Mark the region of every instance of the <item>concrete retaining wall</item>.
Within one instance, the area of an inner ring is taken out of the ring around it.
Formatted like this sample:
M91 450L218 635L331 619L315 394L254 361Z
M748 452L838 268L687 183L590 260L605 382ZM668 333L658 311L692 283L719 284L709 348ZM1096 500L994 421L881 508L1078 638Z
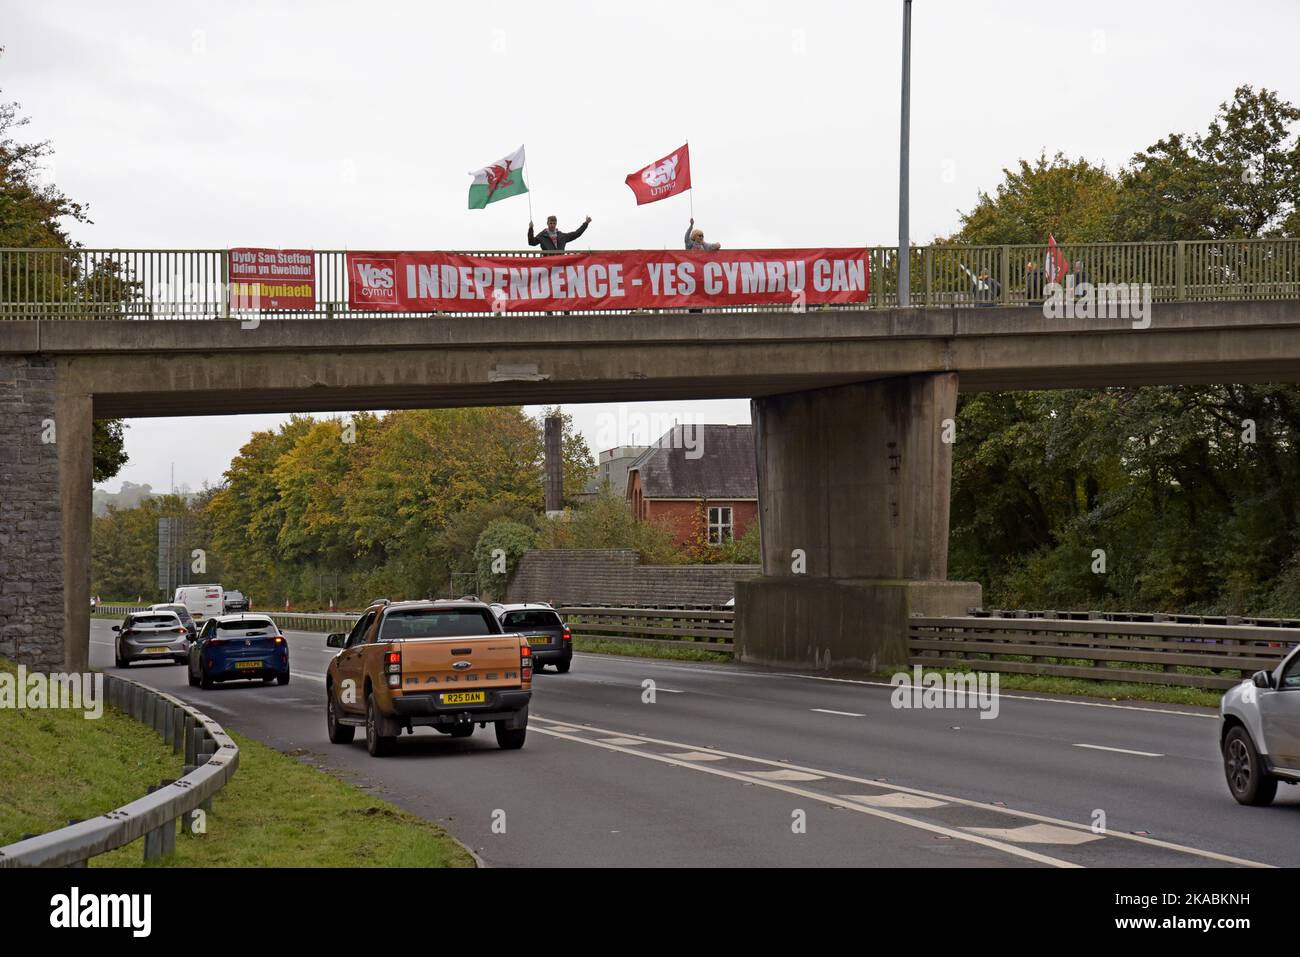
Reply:
M507 589L507 600L511 602L538 601L570 605L721 606L735 595L735 582L759 575L758 565L641 565L638 552L629 549L587 550L532 550L525 554Z

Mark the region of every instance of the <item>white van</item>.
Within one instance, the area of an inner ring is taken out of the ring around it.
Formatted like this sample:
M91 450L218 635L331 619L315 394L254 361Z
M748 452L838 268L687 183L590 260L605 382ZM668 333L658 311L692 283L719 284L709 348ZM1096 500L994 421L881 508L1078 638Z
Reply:
M206 585L193 585L177 587L172 603L182 604L187 608L195 621L200 623L211 617L221 616L224 612L224 590L220 584L210 584Z

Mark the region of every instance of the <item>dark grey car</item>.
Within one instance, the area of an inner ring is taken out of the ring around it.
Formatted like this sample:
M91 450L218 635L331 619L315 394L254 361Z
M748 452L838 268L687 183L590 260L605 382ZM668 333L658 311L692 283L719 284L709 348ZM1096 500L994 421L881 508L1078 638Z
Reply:
M190 641L196 640L197 632L197 626L187 607L182 604L172 604L158 604L151 606L150 611L172 611L177 615L187 632L187 636Z
M115 640L115 662L118 667L127 667L132 661L151 660L170 660L174 663L183 663L187 661L190 644L186 629L174 611L149 611L128 613L122 624L113 626L113 631L117 633Z
M570 630L561 617L551 606L543 603L508 604L494 608L505 632L528 635L533 652L535 674L542 671L545 665L554 664L558 673L567 673L570 669L573 655L572 638Z

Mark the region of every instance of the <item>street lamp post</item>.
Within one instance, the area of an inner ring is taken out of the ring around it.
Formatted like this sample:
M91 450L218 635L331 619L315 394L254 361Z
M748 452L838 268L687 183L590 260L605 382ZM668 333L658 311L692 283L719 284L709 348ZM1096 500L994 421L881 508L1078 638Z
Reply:
M910 306L909 172L910 108L910 53L912 0L904 0L901 105L899 200L898 281L898 300L901 307Z

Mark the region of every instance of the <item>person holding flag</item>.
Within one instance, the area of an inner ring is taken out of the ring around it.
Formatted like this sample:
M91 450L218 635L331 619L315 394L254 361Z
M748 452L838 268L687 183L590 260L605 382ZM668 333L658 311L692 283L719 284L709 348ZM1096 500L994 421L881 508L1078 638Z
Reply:
M705 242L703 231L695 228L695 222L692 217L685 234L685 249L689 251L717 251L721 249L721 244L716 242L710 243Z
M558 221L554 214L547 217L547 229L535 236L534 231L534 224L530 221L528 226L527 241L530 246L539 245L544 252L562 252L568 243L574 241L584 233L591 221L589 214L579 228L569 233L559 231L557 227Z

